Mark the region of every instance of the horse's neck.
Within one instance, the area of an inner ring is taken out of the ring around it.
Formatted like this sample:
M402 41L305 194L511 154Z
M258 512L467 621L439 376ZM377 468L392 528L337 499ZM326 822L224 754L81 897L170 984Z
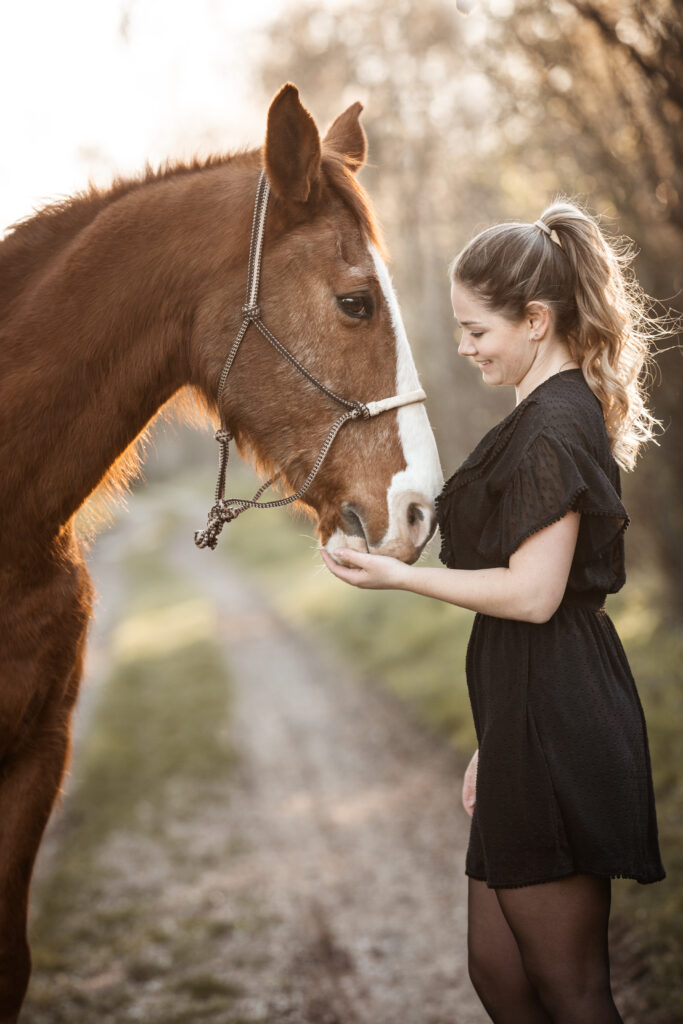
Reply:
M0 466L4 492L2 505L7 518L0 531L0 545L11 533L52 535L62 527L163 403L190 379L190 336L208 270L202 265L207 209L196 201L191 221L184 215L185 199L203 183L196 181L166 182L143 189L106 209L53 259L13 308L11 316L0 330L0 366L5 384L1 411ZM225 266L225 288L228 295L244 286ZM227 195L221 219L228 228L237 218Z

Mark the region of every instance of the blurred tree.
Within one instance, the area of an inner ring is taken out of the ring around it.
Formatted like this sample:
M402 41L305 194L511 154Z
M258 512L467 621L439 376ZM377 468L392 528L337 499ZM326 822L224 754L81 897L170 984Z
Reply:
M330 121L348 104L359 98L367 104L363 119L370 141L370 164L361 175L378 208L394 260L393 270L410 338L429 399L429 410L446 472L450 472L497 417L510 410L510 396L498 395L480 385L475 371L457 356L447 274L448 261L477 226L482 227L500 214L495 176L483 171L472 158L475 133L481 133L481 92L487 85L472 67L466 80L464 62L457 76L453 74L454 55L466 53L462 17L451 3L429 1L419 7L410 2L377 1L325 11L312 4L289 10L273 27L263 56L262 77L267 96L273 94L288 78L295 82L320 122Z
M683 21L672 0L550 0L518 0L514 7L497 16L491 12L485 44L479 47L475 58L490 79L497 82L502 99L494 116L502 134L511 120L521 119L518 139L510 139L506 158L520 161L533 180L544 177L549 167L560 191L587 197L589 205L605 214L605 228L617 228L635 239L640 250L636 266L640 281L648 292L680 307L683 277ZM680 621L683 617L683 448L683 366L681 350L674 341L662 346L651 394L654 410L667 427L658 447L649 451L634 476L624 477L625 494L637 524L629 539L641 548L641 561L657 556L669 582L671 612ZM509 59L513 53L523 58L523 76ZM496 59L505 50L508 60Z
M683 285L683 167L681 163L683 104L683 26L671 0L486 0L465 20L447 0L371 0L326 11L311 5L288 11L272 28L262 62L262 81L270 95L287 79L295 80L317 116L332 119L348 102L364 99L372 165L362 173L381 215L396 263L395 275L413 348L431 400L428 406L447 473L466 454L488 427L511 408L510 396L489 390L456 355L446 273L447 261L475 231L499 219L535 219L558 192L576 197L603 217L604 227L629 234L640 248L637 273L647 291L675 304ZM660 372L652 390L654 411L668 426L659 447L648 452L634 475L624 475L625 499L635 514L629 537L629 556L644 563L657 556L671 584L671 609L683 620L683 546L677 542L683 525L683 419L678 414L683 396L683 361L673 346L658 357Z

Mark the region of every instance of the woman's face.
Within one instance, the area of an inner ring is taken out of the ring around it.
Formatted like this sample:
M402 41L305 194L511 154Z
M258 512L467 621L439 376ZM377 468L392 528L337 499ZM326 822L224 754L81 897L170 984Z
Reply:
M538 344L530 340L532 325L526 319L517 324L498 314L490 311L476 294L455 280L450 291L455 318L462 330L458 351L459 355L472 357L479 367L486 383L493 385L519 385L533 364L538 352Z

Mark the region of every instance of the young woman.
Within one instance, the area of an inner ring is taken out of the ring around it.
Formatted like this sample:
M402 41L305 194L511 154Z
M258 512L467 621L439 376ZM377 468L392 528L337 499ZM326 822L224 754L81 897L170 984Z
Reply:
M469 976L495 1024L610 1024L621 1020L611 995L607 936L612 877L630 877L647 884L665 877L660 855L646 726L639 697L621 642L604 608L605 594L618 591L625 582L623 532L630 521L621 500L619 468L632 469L640 445L651 438L657 423L645 407L640 381L657 324L648 324L644 303L628 268L630 253L616 253L592 219L570 203L555 203L533 224L505 224L482 231L455 259L451 268L453 309L463 331L458 352L476 361L487 384L515 386L518 404L480 443L444 486L437 503L443 569L406 565L392 558L346 550L321 555L335 576L358 587L405 589L476 611L466 662L467 681L479 748L466 771L462 801L472 817L467 855Z

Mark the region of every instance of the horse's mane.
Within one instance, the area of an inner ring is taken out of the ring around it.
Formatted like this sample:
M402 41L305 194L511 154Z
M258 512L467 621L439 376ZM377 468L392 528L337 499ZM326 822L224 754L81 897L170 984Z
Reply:
M9 226L4 239L0 240L0 321L7 314L10 304L37 272L104 209L124 196L154 183L224 165L237 158L256 154L253 150L242 151L165 164L156 169L147 164L139 176L125 178L117 176L108 188L100 188L91 184L88 188L55 202L50 202L30 215ZM322 164L323 173L331 188L352 212L366 237L383 251L384 245L366 194L342 156L328 149L323 149Z
M116 177L108 188L93 186L56 202L49 203L31 215L10 226L4 239L0 240L0 323L7 314L10 306L35 274L82 230L94 221L99 213L123 197L151 184L221 166L239 158L257 158L258 150L244 150L185 162L168 163L156 169L147 164L140 175L128 178ZM115 461L88 500L83 515L79 516L85 539L93 536L99 524L110 520L112 508L130 489L131 483L139 476L146 449L151 440L151 428L160 421L172 419L205 428L212 418L205 397L194 388L184 387L170 399L148 425ZM323 147L322 173L330 188L353 214L366 238L384 253L382 235L365 192L343 156Z

